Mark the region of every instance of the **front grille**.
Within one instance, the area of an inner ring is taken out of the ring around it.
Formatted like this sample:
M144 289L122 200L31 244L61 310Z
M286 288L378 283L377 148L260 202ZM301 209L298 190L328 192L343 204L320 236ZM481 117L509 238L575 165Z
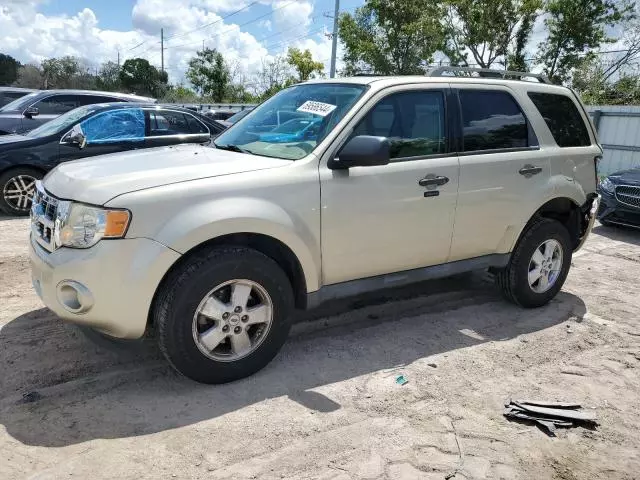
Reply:
M616 198L619 202L633 207L640 208L640 186L631 186L624 185L616 187L615 192Z
M31 212L31 232L36 241L42 246L49 251L53 251L55 248L54 244L55 224L58 208L59 200L45 192L41 182L37 181L36 187L32 203Z

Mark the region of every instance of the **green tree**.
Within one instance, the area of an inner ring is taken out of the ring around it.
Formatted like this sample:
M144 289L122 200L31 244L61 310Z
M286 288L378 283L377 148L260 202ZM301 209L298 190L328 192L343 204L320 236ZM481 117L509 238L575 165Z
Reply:
M20 64L16 59L11 56L6 54L0 53L0 85L10 85L15 82L18 78L18 72Z
M597 48L604 43L610 43L616 40L607 34L606 29L629 19L632 15L632 6L625 1L605 0L548 0L546 6L548 15L545 22L548 33L548 40L539 44L537 56L539 62L544 65L543 71L553 82L562 83L569 78L572 70L579 66L584 59L593 57L593 49Z
M310 79L315 74L322 75L324 68L324 64L314 60L309 49L302 51L297 48L289 47L287 55L287 62L297 73L297 78L296 80L301 82Z
M519 69L526 68L524 61L524 50L534 23L542 4L542 0L448 0L447 13L445 19L447 38L446 46L443 50L455 64L469 64L468 51L473 58L473 63L482 68L489 68L495 63L500 62L504 65L511 53L510 64L516 63Z
M150 95L156 97L160 97L165 93L167 86L167 73L158 70L145 59L139 58L133 58L125 61L119 73L119 77L122 87L128 91L141 95Z
M66 57L45 59L41 63L44 80L44 89L59 88L73 88L73 78L83 73L78 59L72 56L64 56Z
M425 72L425 63L431 63L435 52L445 47L445 30L441 22L445 14L445 6L439 0L367 0L363 6L357 9L353 15L346 13L339 18L339 34L345 50L343 59L345 63L345 73L350 74L360 73L364 71L377 74L421 74Z
M102 64L98 73L96 81L97 87L98 89L106 91L118 91L121 87L120 76L120 67L116 62L109 61Z
M19 87L39 89L44 88L44 79L42 70L39 66L30 64L20 66L18 73L18 78L14 85Z
M198 51L196 57L193 57L189 62L186 76L194 87L204 96L210 96L214 102L219 102L223 101L225 96L228 91L231 80L230 70L223 57L216 49L205 48L204 50Z

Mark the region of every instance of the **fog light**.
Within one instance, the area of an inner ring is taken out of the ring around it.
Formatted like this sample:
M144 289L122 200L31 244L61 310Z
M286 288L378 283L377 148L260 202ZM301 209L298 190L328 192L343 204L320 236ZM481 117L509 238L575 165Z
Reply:
M57 285L57 297L60 304L67 310L73 313L80 314L86 312L92 308L94 300L92 295L88 288L78 282L74 281L64 280Z

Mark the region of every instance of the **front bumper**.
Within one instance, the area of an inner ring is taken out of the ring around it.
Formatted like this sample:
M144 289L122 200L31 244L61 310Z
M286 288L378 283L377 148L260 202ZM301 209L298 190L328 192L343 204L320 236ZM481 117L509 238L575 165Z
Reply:
M640 228L640 209L632 206L621 203L616 199L614 195L610 195L604 192L601 192L602 200L598 211L597 218L606 223L610 223L638 228Z
M155 292L163 277L170 267L181 255L156 241L144 238L132 239L104 240L89 249L61 248L50 253L39 245L32 236L30 240L30 257L33 285L44 304L64 320L94 328L114 337L130 339L140 338L145 332L148 316Z

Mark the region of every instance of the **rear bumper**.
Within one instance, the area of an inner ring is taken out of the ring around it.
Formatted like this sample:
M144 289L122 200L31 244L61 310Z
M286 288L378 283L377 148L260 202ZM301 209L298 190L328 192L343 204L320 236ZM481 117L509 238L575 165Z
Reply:
M158 285L170 267L179 257L178 253L155 241L143 238L135 239L104 240L89 249L61 248L50 253L30 238L30 257L33 286L45 305L66 321L94 328L114 337L133 339L141 337L146 329L149 311Z
M593 199L587 213L586 212L587 220L587 226L583 234L577 247L574 251L578 251L583 246L587 239L594 225L596 219L597 213L600 207L601 198L600 195L596 195Z
M619 202L613 195L609 195L603 192L599 210L598 208L597 218L605 223L609 223L633 227L636 228L640 228L640 208L636 208Z

